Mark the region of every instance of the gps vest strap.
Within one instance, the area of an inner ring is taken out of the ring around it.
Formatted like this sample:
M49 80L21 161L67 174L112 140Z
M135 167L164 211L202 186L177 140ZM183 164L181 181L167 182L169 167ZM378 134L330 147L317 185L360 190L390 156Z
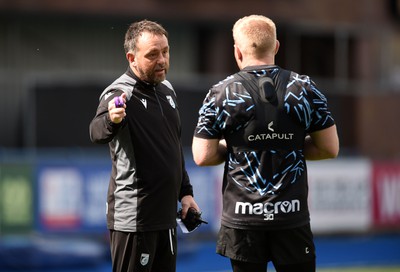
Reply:
M291 149L302 149L304 142L304 130L298 122L295 122L286 111L284 106L285 100L286 88L291 71L280 69L274 80L269 73L257 78L244 71L235 74L236 79L241 82L245 89L249 92L255 103L255 117L248 122L246 126L236 131L226 132L224 136L228 144L234 152L258 150Z

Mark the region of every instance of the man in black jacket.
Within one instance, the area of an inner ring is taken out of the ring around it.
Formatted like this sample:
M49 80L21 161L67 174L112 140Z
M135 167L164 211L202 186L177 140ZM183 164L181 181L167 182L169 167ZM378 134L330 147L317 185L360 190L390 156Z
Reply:
M159 24L146 20L130 24L126 33L124 47L129 66L127 71L104 90L100 97L100 102L95 116L90 125L90 137L94 143L109 143L112 167L107 200L107 225L110 231L110 239L113 271L126 272L149 271L172 272L176 270L176 226L177 202L181 200L183 219L189 208L199 209L193 197L193 189L186 171L180 138L181 132L181 125L176 95L170 83L165 79L169 66L169 48L167 31Z

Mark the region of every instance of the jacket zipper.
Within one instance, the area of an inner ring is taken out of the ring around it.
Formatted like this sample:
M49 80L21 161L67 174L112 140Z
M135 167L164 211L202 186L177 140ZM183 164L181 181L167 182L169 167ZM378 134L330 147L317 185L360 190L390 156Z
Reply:
M153 86L153 88L157 101L160 108L160 110L163 117L164 115L164 114L163 110L162 105L158 96L155 86Z

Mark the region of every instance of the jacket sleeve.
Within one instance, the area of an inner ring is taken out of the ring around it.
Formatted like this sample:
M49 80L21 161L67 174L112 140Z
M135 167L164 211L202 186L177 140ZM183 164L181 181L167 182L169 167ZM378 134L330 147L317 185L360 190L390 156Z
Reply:
M179 196L179 202L185 196L189 195L194 196L193 192L193 188L190 182L190 181L189 177L185 168L183 170L183 176L182 181L181 188Z
M110 121L108 110L108 105L109 101L113 99L117 96L122 94L122 91L114 90L111 95L107 96L102 96L99 103L95 116L90 123L89 128L90 139L94 143L102 144L110 142L114 137L117 133L120 127L124 125L125 119L120 123L116 124Z
M184 196L189 195L194 196L193 191L193 187L191 183L190 184L190 179L188 174L186 170L184 156L181 148L182 167L182 181L179 196L179 202Z

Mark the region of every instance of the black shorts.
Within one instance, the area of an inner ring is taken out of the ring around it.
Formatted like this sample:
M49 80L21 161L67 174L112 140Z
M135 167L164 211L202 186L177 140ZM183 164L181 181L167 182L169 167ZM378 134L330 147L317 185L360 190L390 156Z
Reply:
M175 228L167 230L144 232L123 232L112 230L110 230L110 241L112 265L112 272L176 272L176 267L177 245L176 232Z
M234 229L223 226L222 225L218 235L217 246L217 253L233 260L244 262L265 264L272 261L275 266L280 265L288 265L313 262L311 263L315 263L315 246L313 240L313 236L309 224L298 228L268 231L260 230L250 230Z

